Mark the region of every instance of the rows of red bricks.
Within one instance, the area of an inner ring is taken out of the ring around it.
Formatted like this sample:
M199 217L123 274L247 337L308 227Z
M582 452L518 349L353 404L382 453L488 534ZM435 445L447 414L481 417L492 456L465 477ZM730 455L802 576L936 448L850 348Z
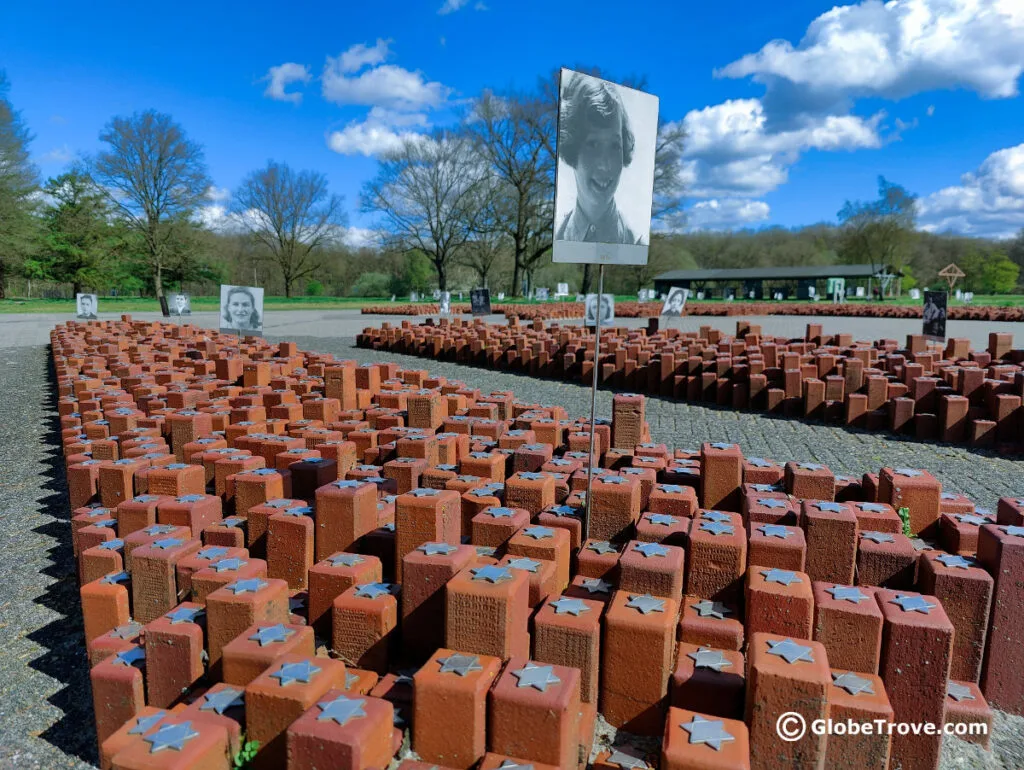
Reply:
M968 339L952 338L944 346L910 334L902 346L896 339L856 343L850 334L824 335L820 324L810 324L802 341L762 335L759 326L741 320L733 337L706 326L694 334L659 328L654 318L649 329L614 328L602 331L599 379L608 386L699 403L754 410L915 436L920 439L992 447L1015 452L1024 438L1022 400L1024 396L1024 350L1013 349L1010 333L992 333L987 351L971 351ZM357 339L358 346L513 371L589 384L593 376L593 333L578 326L547 326L538 320L525 327L512 318L508 326L444 319L439 323L389 325L366 329Z
M227 768L244 740L259 742L255 768L386 768L406 742L415 755L400 768L582 768L590 761L597 711L615 728L663 738L660 752L646 756L626 745L597 753L594 768L937 767L941 736L813 736L787 743L776 734L776 719L789 710L812 719L992 723L992 707L1024 715L1024 500L1002 499L994 515L951 493L926 471L887 467L859 478L836 476L825 466L748 457L726 442L676 449L650 441L643 395L616 394L610 421L570 420L561 407L518 402L511 392L483 394L469 385L388 364L364 365L266 342L127 320L59 326L51 333L76 556L102 768ZM595 464L588 538L582 516L589 460ZM903 508L915 537L903 535Z
M913 306L871 303L811 303L723 302L711 303L689 302L684 315L717 317L730 316L829 316L909 319L922 317L922 306ZM583 318L585 307L583 302L552 302L533 305L517 304L497 304L492 306L492 312L525 320ZM973 320L1007 322L1018 322L1024 320L1024 307L974 306L955 306L948 309L948 319L953 320ZM437 303L390 303L363 307L361 313L371 315L436 315L441 311ZM660 316L663 302L628 302L616 302L615 315L620 318L648 318ZM471 305L463 303L453 303L450 309L453 314L470 314Z

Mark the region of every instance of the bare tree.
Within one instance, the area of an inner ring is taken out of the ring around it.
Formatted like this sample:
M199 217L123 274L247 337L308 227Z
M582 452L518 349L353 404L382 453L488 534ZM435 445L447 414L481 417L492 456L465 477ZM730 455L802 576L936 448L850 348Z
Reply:
M365 184L361 196L361 207L364 212L378 214L389 246L402 251L419 251L431 261L437 273L439 290L447 291L447 272L473 237L478 234L487 204L480 199L492 185L489 170L466 136L439 130L432 135L407 139L399 148L382 156L376 177Z
M522 278L531 276L539 260L550 252L553 232L554 160L552 139L556 117L544 99L513 93L498 95L485 91L463 124L478 150L490 165L496 180L490 215L496 227L507 235L511 242L514 262L511 291L512 296L520 295Z
M458 260L459 264L472 270L479 282L479 287L488 288L490 276L493 272L499 260L506 255L508 247L508 240L503 232L495 230L484 230L466 243Z
M235 219L250 232L267 257L280 267L286 297L290 297L295 283L317 271L322 266L322 256L326 246L341 240L342 230L347 224L347 216L343 208L343 197L329 193L326 175L312 170L294 171L287 164L270 161L264 169L254 171L244 179L233 198L232 213Z
M100 134L100 139L109 146L92 161L92 177L110 200L129 228L140 235L145 257L152 274L156 297L164 297L163 276L181 240L174 230L189 226L189 220L202 202L210 184L202 147L188 138L182 128L167 114L149 110L127 117L115 117Z

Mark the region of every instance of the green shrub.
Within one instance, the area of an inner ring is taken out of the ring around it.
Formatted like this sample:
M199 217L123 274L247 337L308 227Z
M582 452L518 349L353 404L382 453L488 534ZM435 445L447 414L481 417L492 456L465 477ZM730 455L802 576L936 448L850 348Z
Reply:
M324 285L318 280L313 279L307 282L305 291L305 295L311 297L318 297L324 295Z
M361 274L351 288L350 295L357 297L381 297L388 296L392 293L391 288L391 276L385 273L371 271Z

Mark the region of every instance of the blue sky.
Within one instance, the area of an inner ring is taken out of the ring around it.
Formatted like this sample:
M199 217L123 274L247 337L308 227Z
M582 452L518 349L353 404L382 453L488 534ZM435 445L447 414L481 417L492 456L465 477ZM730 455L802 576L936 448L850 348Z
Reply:
M180 2L173 7L106 3L102 9L64 1L19 4L5 10L0 32L0 67L7 70L13 101L34 133L33 155L45 177L60 172L72 157L99 149L98 134L110 117L152 107L171 114L204 149L214 183L209 216L215 223L225 196L246 174L271 159L326 172L335 191L345 195L353 228L369 227L373 221L358 212L359 187L376 169L373 155L405 134L444 125L483 88L529 87L560 66L595 65L613 77L643 76L660 101L663 119L683 122L691 136L682 171L689 183L690 227L719 229L769 225L795 226L833 220L845 200L873 198L879 173L921 196L921 227L1000 237L1024 228L1024 101L1019 94L1024 61L1024 4L1019 0L900 0L833 7L829 2L637 2L468 0L311 4Z

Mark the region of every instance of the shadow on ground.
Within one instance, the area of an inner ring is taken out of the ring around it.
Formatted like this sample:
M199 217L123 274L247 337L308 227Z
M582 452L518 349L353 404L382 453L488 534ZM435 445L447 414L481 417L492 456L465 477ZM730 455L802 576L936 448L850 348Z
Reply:
M56 397L56 380L51 357L48 353L47 386L43 392L41 411L46 417L44 491L49 493L39 501L42 515L52 517L52 521L32 530L53 540L48 553L49 565L41 571L55 580L35 602L58 614L59 618L29 634L28 638L46 649L45 653L30 662L31 667L62 683L63 687L47 699L62 712L61 718L38 736L63 752L93 764L98 764L98 756L89 672L75 562L70 536L68 499Z

